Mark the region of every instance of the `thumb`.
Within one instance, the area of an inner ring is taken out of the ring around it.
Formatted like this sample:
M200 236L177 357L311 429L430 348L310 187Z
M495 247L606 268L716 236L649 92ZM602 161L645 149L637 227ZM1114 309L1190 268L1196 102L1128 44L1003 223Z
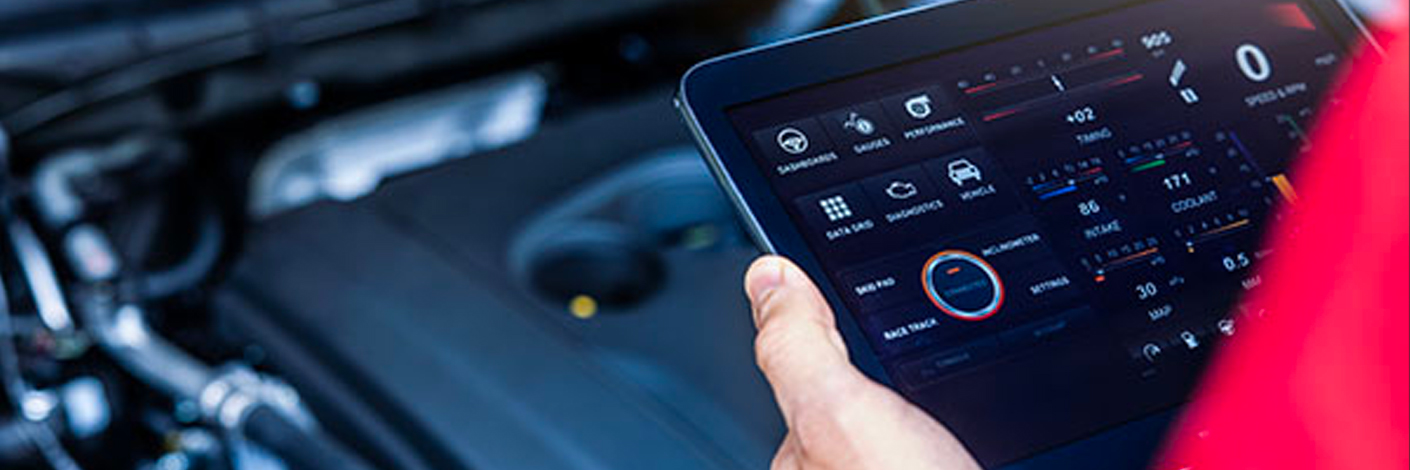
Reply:
M920 468L976 470L980 468L956 438L933 418L892 391L870 380L849 362L845 346L835 326L833 313L816 287L798 267L782 257L766 256L754 262L746 276L746 289L750 299L758 332L755 343L757 362L771 385L790 432L791 445L781 450L775 468L797 461L827 464L815 468L876 468L897 469Z
M827 406L828 402L847 396L845 392L868 382L849 362L844 342L836 330L834 314L816 287L802 270L785 258L766 255L755 261L746 276L746 290L752 303L754 320L758 331L755 343L758 365L770 383L785 417L790 421L800 407Z

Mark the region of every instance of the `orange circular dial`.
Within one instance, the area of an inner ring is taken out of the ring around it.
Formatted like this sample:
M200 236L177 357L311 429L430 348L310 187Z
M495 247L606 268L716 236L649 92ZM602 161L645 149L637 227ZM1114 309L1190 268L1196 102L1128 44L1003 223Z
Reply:
M1005 293L1000 277L993 267L981 258L971 253L958 250L946 250L933 255L924 266L922 284L930 301L939 309L954 318L966 321L979 321L989 318L999 311L1003 304Z

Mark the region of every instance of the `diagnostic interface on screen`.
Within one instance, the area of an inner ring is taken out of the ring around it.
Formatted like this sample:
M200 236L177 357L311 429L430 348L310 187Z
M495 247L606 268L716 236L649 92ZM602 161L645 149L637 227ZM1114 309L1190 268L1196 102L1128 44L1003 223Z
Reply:
M1312 6L1286 1L1156 0L736 107L729 114L806 239L898 388L949 424L987 464L1007 462L1183 402L1211 346L1271 312L1235 310L1234 301L1263 282L1251 267L1272 253L1261 244L1264 226L1298 198L1287 174L1290 162L1309 147L1304 129L1334 78L1344 49Z

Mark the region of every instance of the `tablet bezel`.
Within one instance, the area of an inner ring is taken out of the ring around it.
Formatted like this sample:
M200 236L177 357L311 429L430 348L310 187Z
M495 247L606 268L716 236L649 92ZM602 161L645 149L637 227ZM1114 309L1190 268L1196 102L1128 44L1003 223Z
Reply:
M737 106L897 65L935 56L1139 4L1162 0L1071 0L1056 2L1037 0L968 0L946 2L907 10L711 59L694 66L683 77L675 101L715 177L735 206L754 242L765 252L790 257L814 279L833 309L853 363L876 381L893 385L850 313L817 260L749 152L748 146L729 121L728 111ZM1355 42L1363 40L1374 45L1374 40L1343 0L1299 0L1315 9L1344 48L1350 51Z

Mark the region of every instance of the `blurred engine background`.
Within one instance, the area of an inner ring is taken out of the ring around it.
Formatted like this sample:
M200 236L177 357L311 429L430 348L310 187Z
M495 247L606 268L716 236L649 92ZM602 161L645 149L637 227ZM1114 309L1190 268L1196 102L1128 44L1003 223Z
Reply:
M670 103L676 80L690 64L716 54L912 5L881 0L8 0L0 3L0 375L0 468L109 469L563 469L765 468L784 430L752 359L752 330L739 284L743 268L755 253L691 144Z

